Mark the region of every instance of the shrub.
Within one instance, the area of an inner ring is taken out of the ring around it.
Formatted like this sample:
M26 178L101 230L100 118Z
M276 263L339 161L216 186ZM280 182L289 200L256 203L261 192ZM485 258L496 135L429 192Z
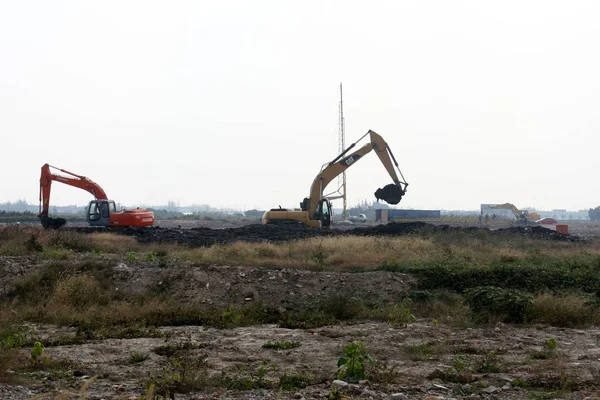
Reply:
M411 300L407 298L403 300L400 304L394 304L394 305L390 314L388 322L392 325L397 327L401 327L405 328L408 324L412 324L415 320L415 317L412 313L410 308Z
M302 342L296 341L279 341L273 342L269 340L268 339L267 343L263 344L263 348L282 350L287 350L295 348L300 346Z
M364 342L360 341L354 341L346 346L345 346L343 354L339 359L337 364L339 369L338 378L340 379L347 378L355 380L366 379L366 364L367 362L373 365L375 361L371 354L366 351Z
M532 297L519 291L490 286L478 287L470 289L465 292L465 302L477 318L481 320L489 319L491 317L501 317L503 321L520 323L524 321L533 302Z

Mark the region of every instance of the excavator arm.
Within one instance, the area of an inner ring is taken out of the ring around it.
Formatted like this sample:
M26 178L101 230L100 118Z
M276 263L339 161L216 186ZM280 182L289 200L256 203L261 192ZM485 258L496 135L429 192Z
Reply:
M55 228L62 226L66 221L60 218L56 219L49 218L48 214L50 203L50 197L52 182L57 181L75 187L82 189L92 194L98 200L107 200L108 198L104 190L97 184L88 178L59 168L54 167L48 164L44 164L41 169L40 186L40 212L38 216L42 221L42 225L47 228L48 226ZM70 176L60 175L52 172L50 168L55 169Z
M408 184L405 182L396 160L388 145L380 135L370 129L369 131L329 163L324 165L321 170L312 183L310 191L310 197L306 198L302 204L302 209L308 212L309 216L314 215L323 196L323 192L329 183L344 171L353 165L359 160L373 150L375 151L394 183L382 189L378 189L375 194L378 199L382 199L391 204L398 204L405 192ZM370 135L370 142L348 155L348 151L352 150L366 135ZM399 179L396 168L403 180Z
M500 204L489 207L492 209L506 209L511 210L516 218L518 219L522 218L522 214L520 210L514 205L510 203L502 203L504 204Z

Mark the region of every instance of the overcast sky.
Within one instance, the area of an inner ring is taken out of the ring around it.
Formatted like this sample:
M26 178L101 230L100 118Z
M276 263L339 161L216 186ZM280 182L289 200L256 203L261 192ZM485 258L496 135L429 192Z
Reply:
M600 4L596 1L296 1L267 1L105 1L101 2L57 1L5 1L0 4L0 201L38 201L40 168L45 162L90 177L104 188L110 198L130 205L165 204L170 200L185 204L248 207L298 206L322 164L337 155L338 85L343 81L347 144L372 129L382 135L391 147L410 186L400 206L431 209L478 209L480 204L510 202L522 207L582 209L600 205L600 189L597 183L600 122ZM373 153L348 170L349 205L374 198L373 192L391 181ZM58 183L54 184L51 204L87 204L90 194Z

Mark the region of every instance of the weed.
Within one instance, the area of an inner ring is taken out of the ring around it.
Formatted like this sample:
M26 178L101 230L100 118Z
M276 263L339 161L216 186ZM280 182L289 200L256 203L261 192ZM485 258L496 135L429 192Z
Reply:
M323 249L322 245L323 241L321 241L316 249L312 252L311 253L311 257L310 257L313 262L319 269L323 269L325 267L326 263L325 264L326 255L323 250Z
M160 249L156 251L156 257L162 258L167 257L168 254L166 250L164 249Z
M301 388L305 388L311 384L312 377L306 375L298 374L294 374L290 375L284 374L279 378L279 382L278 386L283 390L288 391L297 389Z
M248 367L243 367L239 369L236 375L232 377L228 377L223 373L220 379L220 386L223 386L229 389L246 390L256 389L269 387L271 385L271 381L267 379L267 375L270 370L274 372L277 368L275 364L270 364L265 360L258 365L256 372L252 372Z
M422 361L436 359L438 358L433 356L440 353L441 347L439 343L435 342L425 342L407 346L407 351L411 360L414 361Z
M492 350L485 357L477 369L477 372L484 373L496 373L501 371L497 361L496 352Z
M267 343L263 344L263 348L273 349L284 350L292 349L300 346L302 342L296 341L280 341L272 342L268 339Z
M146 257L146 261L151 262L155 261L156 257L156 254L152 251L151 251L147 253Z
M132 364L140 363L148 359L150 354L138 352L132 352L130 355L129 359L129 363Z
M392 384L397 383L398 375L395 370L396 369L396 365L389 366L386 361L383 363L377 363L374 367L369 377L371 381L383 384Z
M34 252L42 252L43 248L43 246L38 242L37 237L38 236L32 235L31 235L27 241L25 247L26 245L27 250Z
M355 318L360 314L362 306L360 300L354 297L350 297L341 295L333 295L317 303L318 310L327 315L330 315L339 320L349 320Z
M45 348L43 344L39 341L36 341L31 351L31 357L32 365L36 366L40 364L44 359L42 359L42 357L45 352Z
M467 367L468 357L460 355L455 357L452 361L452 367L449 367L443 375L443 379L446 381L460 383L469 383L472 379L472 375L470 371Z
M549 359L554 358L558 355L557 348L557 343L554 337L550 337L545 340L544 345L541 351L535 351L531 353L532 358L537 359Z
M390 314L388 322L393 326L407 328L408 324L412 324L415 320L415 316L411 313L410 304L412 303L412 299L406 298L399 304L394 304L394 305Z
M207 346L204 344L198 344L190 342L181 342L179 343L171 344L163 346L158 347L152 350L156 354L162 356L171 357L178 356L184 354L188 354L192 350L200 349Z
M4 340L3 342L4 346L11 349L23 347L27 341L25 332L23 330L19 330L19 331L8 335Z
M131 251L126 254L126 261L130 263L132 263L140 261L140 258L136 252Z
M67 260L71 258L74 254L72 250L64 247L60 245L55 245L51 247L47 247L43 248L42 252L42 256L47 259L54 260Z
M337 365L339 369L338 378L341 379L346 378L356 380L365 379L366 375L366 364L367 362L374 366L375 361L371 354L366 351L364 342L360 341L353 341L353 342L345 346L343 354L338 360Z
M477 287L470 289L465 292L465 302L474 314L476 319L485 321L499 316L506 322L524 322L528 311L533 302L532 297L519 291L490 286L485 287Z

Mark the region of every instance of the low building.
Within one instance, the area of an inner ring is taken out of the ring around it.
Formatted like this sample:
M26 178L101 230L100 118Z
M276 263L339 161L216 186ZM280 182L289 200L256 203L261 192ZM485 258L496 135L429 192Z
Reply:
M380 209L376 211L376 221L385 223L395 219L438 219L442 216L440 210L423 210L401 209Z

